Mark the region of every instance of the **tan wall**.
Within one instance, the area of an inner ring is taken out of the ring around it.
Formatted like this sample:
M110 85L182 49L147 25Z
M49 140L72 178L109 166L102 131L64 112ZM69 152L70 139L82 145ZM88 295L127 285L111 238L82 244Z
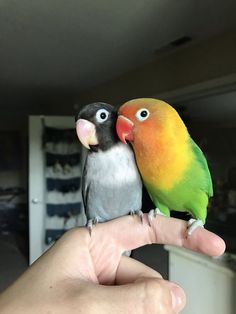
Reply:
M111 81L84 92L80 96L80 101L83 103L94 101L106 101L114 104L118 104L128 99L145 96L150 96L183 87L236 73L236 32L222 35L178 51L170 55L164 56L135 70L129 72Z

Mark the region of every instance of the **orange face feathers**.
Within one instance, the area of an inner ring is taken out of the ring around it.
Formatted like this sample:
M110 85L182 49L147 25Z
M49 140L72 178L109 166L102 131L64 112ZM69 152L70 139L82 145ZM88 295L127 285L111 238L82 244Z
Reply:
M155 135L155 142L162 142L163 138L171 140L172 137L178 135L183 139L184 137L188 137L188 133L186 128L183 122L178 114L175 109L166 103L160 100L144 98L132 100L127 102L121 106L118 112L118 116L124 117L129 120L133 125L132 129L134 142L142 140L146 140L150 139ZM119 118L117 124L118 134L121 133L122 129L119 125Z

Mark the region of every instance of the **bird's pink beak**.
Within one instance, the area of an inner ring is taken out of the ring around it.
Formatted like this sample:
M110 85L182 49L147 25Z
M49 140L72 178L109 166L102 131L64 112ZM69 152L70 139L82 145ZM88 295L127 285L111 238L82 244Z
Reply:
M125 117L126 116L119 115L116 124L116 128L118 136L121 141L126 144L127 143L126 140L131 141L135 140L134 139L133 134L133 129L134 125L132 121Z
M79 119L76 123L76 129L77 135L80 141L86 148L90 149L90 145L98 145L98 138L97 140L95 125L87 120L83 119Z

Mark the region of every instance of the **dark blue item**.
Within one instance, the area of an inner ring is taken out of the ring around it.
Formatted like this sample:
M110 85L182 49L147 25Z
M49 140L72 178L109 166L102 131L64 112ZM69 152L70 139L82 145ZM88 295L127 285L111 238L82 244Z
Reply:
M60 217L64 217L69 218L67 217L74 216L80 214L81 210L81 204L79 201L78 203L66 204L47 204L47 213L49 216L53 216L56 215Z
M74 142L79 144L78 140L76 135L75 128L67 129L59 129L45 126L44 129L43 139L43 143L45 144L49 142L56 143L63 143L61 142L67 143L69 144Z
M76 191L80 189L80 178L78 177L74 177L76 178L68 179L59 179L47 178L46 185L47 183L47 191L51 191L55 190L63 193L72 192Z
M46 156L46 166L48 167L53 166L57 163L59 163L62 167L66 165L73 166L78 165L80 162L80 155L79 153L69 154L68 155L56 154L48 153L47 151Z
M45 235L45 243L48 245L57 240L63 235L66 230L62 229L47 229Z

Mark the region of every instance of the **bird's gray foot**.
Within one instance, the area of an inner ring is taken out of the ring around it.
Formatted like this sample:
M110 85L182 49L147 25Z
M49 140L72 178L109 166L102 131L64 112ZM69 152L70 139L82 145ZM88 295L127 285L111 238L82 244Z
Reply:
M188 236L192 236L191 235L196 228L200 227L204 228L204 225L202 220L198 219L197 220L195 219L190 219L188 222L188 228L187 230Z
M132 251L131 250L129 251L122 252L124 253L121 255L125 256L130 257Z
M130 213L130 215L135 216L133 215L138 215L138 216L140 219L141 223L143 223L143 212L140 210L136 210L138 211L131 210Z
M98 217L94 217L96 218L90 219L88 220L87 227L89 231L90 237L92 233L93 226L97 226L95 225L99 222L99 218Z
M140 219L140 220L143 225L143 212L141 210L137 210L136 213Z
M148 221L150 227L151 225L152 221L155 217L156 218L157 215L161 215L164 216L166 215L162 213L159 208L155 208L155 209L150 210L148 214Z

